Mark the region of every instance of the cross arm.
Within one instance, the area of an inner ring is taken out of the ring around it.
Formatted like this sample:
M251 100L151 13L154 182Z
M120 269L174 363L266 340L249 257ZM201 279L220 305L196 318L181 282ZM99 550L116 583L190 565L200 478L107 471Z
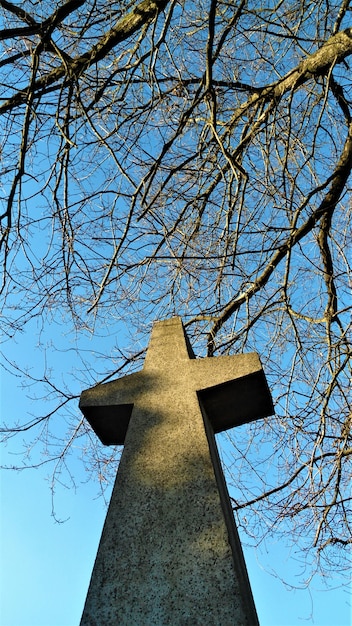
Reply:
M79 404L81 410L87 420L104 445L123 445L131 416L133 407L133 403L138 393L142 393L144 385L142 373L138 372L113 381L108 383L100 384L82 392Z
M209 419L215 433L274 414L274 409L271 396L260 360L257 352L239 355L200 359L192 362L192 369L196 378L199 377L198 386L198 396L202 407Z

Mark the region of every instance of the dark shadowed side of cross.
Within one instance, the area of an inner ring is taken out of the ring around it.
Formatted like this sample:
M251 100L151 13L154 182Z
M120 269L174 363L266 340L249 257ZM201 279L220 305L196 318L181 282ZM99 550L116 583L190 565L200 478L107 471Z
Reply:
M257 625L258 621L241 547L215 442L214 433L273 414L271 397L259 358L255 353L199 359L195 358L180 317L155 323L142 370L109 383L98 385L82 393L79 407L105 445L124 444L123 451L94 567L80 626L224 626Z

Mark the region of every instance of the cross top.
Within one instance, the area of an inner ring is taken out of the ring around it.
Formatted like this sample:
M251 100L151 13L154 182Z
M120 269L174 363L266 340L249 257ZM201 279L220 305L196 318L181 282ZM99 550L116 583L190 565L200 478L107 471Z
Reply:
M111 382L99 385L83 392L80 401L80 408L102 442L107 445L115 445L124 443L134 404L138 403L142 400L151 403L163 401L177 402L178 395L197 394L199 401L216 433L273 414L273 407L271 397L259 357L256 353L196 359L180 318L177 317L155 323L142 370Z

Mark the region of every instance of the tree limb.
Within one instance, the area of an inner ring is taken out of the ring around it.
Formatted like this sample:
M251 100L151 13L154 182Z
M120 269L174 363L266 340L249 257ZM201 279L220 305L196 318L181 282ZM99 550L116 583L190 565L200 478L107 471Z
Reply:
M323 200L318 207L299 228L295 229L273 255L262 272L255 281L252 286L226 305L223 310L214 323L208 337L208 354L212 355L215 348L214 339L218 331L240 306L254 296L269 280L278 265L285 257L289 250L306 236L322 218L328 220L331 215L343 192L352 167L352 124L350 124L349 130L343 150L334 172L330 178L330 188ZM316 191L315 189L306 200L305 206L316 192Z

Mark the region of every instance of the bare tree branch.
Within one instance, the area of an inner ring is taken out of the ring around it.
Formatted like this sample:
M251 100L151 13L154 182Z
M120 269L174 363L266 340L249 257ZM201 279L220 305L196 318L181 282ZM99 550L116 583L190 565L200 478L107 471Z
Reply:
M52 460L54 481L64 471L72 483L69 461L77 439L88 474L103 484L117 459L117 452L104 453L77 412L77 398L82 388L140 367L152 320L181 314L198 355L259 351L276 403L276 416L229 439L227 469L233 500L246 513L248 534L287 533L287 527L306 555L314 548L320 566L332 572L350 538L351 379L351 258L352 91L349 67L352 51L349 4L346 0L308 4L291 0L274 5L210 0L205 4L162 0L66 0L55 4L0 1L0 110L1 138L0 239L2 243L1 315L5 354L22 331L35 335L43 373L31 371L30 355L20 354L16 363L8 356L7 368L25 384L38 410L33 416L7 415L1 434L13 442L23 437L25 466ZM65 332L72 371L59 376L50 361L56 359L51 324Z

